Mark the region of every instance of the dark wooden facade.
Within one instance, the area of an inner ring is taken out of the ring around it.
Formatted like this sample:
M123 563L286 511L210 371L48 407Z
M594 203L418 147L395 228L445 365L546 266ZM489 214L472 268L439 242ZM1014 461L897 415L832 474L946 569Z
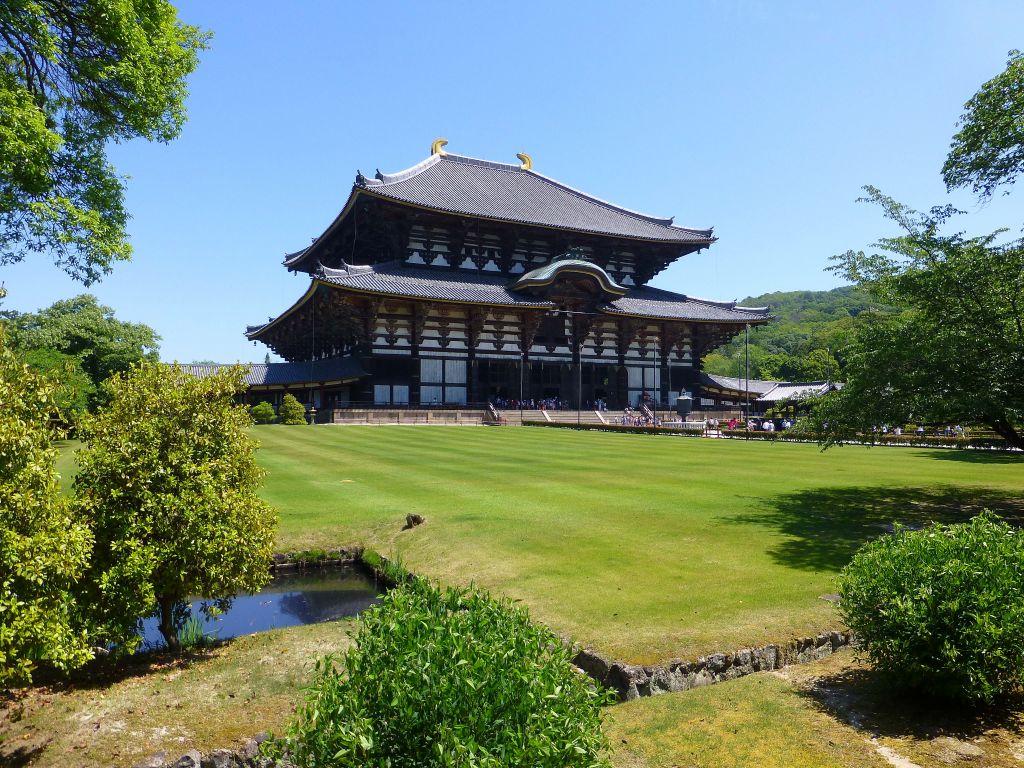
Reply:
M334 391L316 407L356 404L458 405L496 399L558 398L570 406L604 399L612 408L635 402L644 392L670 404L679 392L698 388L701 357L749 325L768 322L767 310L694 298L649 287L647 283L673 260L713 243L711 231L687 229L609 205L536 174L531 169L437 154L410 171L369 180L360 175L342 214L312 246L287 258L286 267L310 274L309 288L291 308L266 324L248 329L248 337L263 342L287 361L356 358L367 375ZM500 219L494 212L508 214L537 220Z

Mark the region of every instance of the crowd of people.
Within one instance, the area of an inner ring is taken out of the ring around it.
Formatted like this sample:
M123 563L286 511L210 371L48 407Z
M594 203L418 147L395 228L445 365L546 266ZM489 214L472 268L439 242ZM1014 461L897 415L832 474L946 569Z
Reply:
M621 423L623 426L644 427L658 427L662 426L662 420L645 408L635 410L628 406L626 406L621 417Z
M931 435L938 437L963 437L965 433L964 428L958 424L956 425L947 425L935 427ZM880 427L873 427L871 430L877 434L900 436L904 433L903 427L897 426L890 428L887 424ZM914 434L919 437L923 437L928 434L926 426L918 424L914 430Z
M533 398L517 399L497 397L490 397L490 403L499 409L518 410L572 410L573 406L569 402L557 397L535 399ZM607 402L603 398L585 402L584 407L587 410L608 411Z

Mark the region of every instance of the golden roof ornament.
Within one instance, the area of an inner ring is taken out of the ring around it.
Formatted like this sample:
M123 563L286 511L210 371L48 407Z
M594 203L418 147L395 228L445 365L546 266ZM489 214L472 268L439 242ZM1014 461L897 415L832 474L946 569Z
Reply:
M447 138L439 137L432 142L431 149L431 155L439 155L443 157L447 154L442 148L448 144Z
M517 157L522 163L519 169L527 171L532 170L533 163L532 159L530 155L525 153L517 153Z

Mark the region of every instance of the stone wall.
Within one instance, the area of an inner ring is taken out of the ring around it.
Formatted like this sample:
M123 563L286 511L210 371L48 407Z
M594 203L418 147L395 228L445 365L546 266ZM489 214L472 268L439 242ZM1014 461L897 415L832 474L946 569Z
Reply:
M609 662L590 649L578 650L572 662L589 676L606 687L616 691L621 701L664 693L683 691L741 677L754 672L778 669L793 664L805 663L829 656L839 648L850 645L853 633L834 631L812 637L798 638L785 645L772 644L757 648L737 650L733 653L720 653L700 657L692 663L677 659L662 666L632 665L619 662Z

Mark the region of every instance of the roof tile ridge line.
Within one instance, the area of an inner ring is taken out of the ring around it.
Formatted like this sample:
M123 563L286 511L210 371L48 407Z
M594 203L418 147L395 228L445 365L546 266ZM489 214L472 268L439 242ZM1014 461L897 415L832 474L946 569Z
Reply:
M526 170L516 168L522 172L527 173L555 186L608 208L656 224L675 229L711 237L712 229L706 229L678 226L673 224L674 217L664 217L648 214L616 204L576 188L570 185L542 174L532 169Z
M512 173L524 172L520 165L490 160L452 153L446 153L446 158L455 162L461 162L465 164L505 171Z
M636 285L629 287L627 294L622 298L632 298L638 300L655 301L659 301L659 298L646 298L642 296L634 295L636 291L654 291L663 294L668 294L676 300L683 301L689 301L691 297L686 294L680 293L648 284Z
M335 276L339 279L371 274L383 277L401 277L414 280L428 280L437 282L491 285L505 287L507 282L500 282L506 278L500 273L492 273L484 274L471 271L453 272L446 268L432 267L428 265L410 265L400 259L393 259L372 265L351 265L361 271L349 272L342 270L331 270L346 273Z
M703 304L720 308L732 310L737 308L735 301L721 300L717 300L689 295L686 296L688 300Z
M674 217L664 217L647 214L616 204L581 190L531 169L522 171L552 185L608 208L649 222L671 228Z
M358 186L369 188L373 188L390 185L413 177L421 173L440 162L446 155L434 154L407 169L390 174L386 174L380 173L377 178L364 177L364 183Z

